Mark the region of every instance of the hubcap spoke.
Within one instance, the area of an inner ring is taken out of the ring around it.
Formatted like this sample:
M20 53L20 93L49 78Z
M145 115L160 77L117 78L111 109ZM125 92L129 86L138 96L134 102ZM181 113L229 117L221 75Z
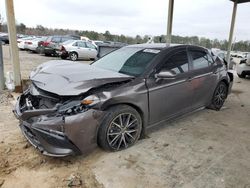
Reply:
M120 139L120 141L118 145L117 150L119 150L123 139L121 138L124 136L121 136Z
M123 122L122 115L120 115L119 118L120 124L122 128L123 126Z
M111 146L112 144L115 140L118 140L118 138L120 135L120 134L116 136L115 136L111 142L110 141Z
M113 133L108 133L109 136L113 136L118 135L121 133L119 132L115 132Z
M136 129L134 130L130 130L124 131L127 133L132 133L138 131Z
M126 136L127 135L134 140L136 139L128 132L126 132Z
M118 124L113 121L112 124L113 124L119 128L121 131L122 129L121 125Z
M138 120L136 119L135 119L127 125L127 129L128 128L132 125Z
M126 125L127 128L128 126L130 121L131 115L130 113L127 118Z
M122 135L122 139L125 147L126 149L128 147L125 137L125 135Z

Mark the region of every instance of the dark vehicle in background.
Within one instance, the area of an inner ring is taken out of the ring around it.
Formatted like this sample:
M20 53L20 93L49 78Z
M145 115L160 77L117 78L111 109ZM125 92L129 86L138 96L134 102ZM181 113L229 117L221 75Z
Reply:
M98 47L98 53L97 57L100 58L113 51L125 46L128 46L126 45L128 44L119 42L107 41L94 41L95 43Z
M9 38L8 34L2 33L0 35L0 42L1 40L3 44L9 44Z
M108 54L91 64L73 63L69 61L51 61L37 67L30 75L32 83L27 91L18 98L14 112L16 116L20 121L20 128L28 141L44 154L52 156L63 156L80 154L91 151L97 144L105 150L116 151L125 149L135 144L150 128L187 113L207 107L219 111L231 90L233 79L233 74L228 72L223 62L218 58L214 59L207 49L191 45L142 44L124 47Z
M78 40L81 38L77 36L66 35L64 36L50 36L44 41L40 43L41 47L42 47L41 51L46 55L44 56L50 56L52 55L57 56L58 54L57 55L56 50L59 46L61 42L62 43L68 40Z

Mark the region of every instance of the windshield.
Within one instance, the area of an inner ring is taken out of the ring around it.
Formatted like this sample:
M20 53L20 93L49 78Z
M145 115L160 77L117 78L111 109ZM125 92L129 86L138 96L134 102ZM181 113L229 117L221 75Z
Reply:
M60 44L65 45L66 45L73 42L73 41L77 41L75 40L68 40L66 41Z
M130 47L126 47L117 50L103 57L92 64L93 66L97 66L97 67L121 73L134 76L138 76L142 74L146 68L147 66L151 61L160 51L161 50L150 49L134 48Z

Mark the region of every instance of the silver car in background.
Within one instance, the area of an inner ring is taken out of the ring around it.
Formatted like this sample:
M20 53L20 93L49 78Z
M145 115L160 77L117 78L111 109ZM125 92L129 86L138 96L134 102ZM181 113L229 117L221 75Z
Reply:
M58 51L57 53L61 56L62 59L66 59L68 58L73 61L76 61L77 59L94 60L97 58L98 51L96 46L90 42L89 41L77 40L70 40L61 44L59 53Z

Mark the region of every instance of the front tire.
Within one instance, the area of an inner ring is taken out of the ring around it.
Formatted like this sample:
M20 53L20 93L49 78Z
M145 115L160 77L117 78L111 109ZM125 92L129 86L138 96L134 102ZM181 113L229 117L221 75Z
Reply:
M208 108L219 111L222 107L227 97L228 93L228 87L224 82L220 82L217 86L214 93L211 103Z
M76 52L72 52L69 54L70 60L75 61L78 59L78 54Z
M142 128L142 122L140 114L133 108L129 106L125 105L118 105L108 109L107 112L108 112L99 128L98 135L98 145L105 150L114 151L118 151L123 150L129 147L130 147L136 143L140 137L141 132Z

